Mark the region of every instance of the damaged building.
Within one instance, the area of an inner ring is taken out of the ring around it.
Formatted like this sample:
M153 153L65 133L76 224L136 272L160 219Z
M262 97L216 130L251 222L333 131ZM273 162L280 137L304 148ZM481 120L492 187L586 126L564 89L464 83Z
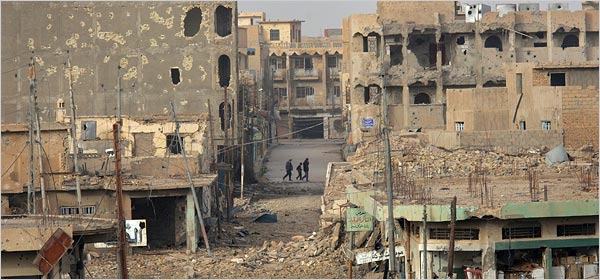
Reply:
M117 134L121 156L124 216L128 220L146 219L143 229L147 231L147 245L152 248L186 245L188 250L195 252L201 237L196 214L202 214L209 231L214 230L228 202L225 197L232 199L234 173L239 171L239 152L232 147L240 143L242 112L238 93L237 42L237 3L224 2L2 2L2 221L9 214L37 214L67 218L73 216L95 220L116 218L115 177L115 143ZM199 197L201 213L195 213L193 191ZM35 136L35 148L30 149L28 135L33 130ZM108 238L84 240L88 243L110 241L114 234ZM72 236L80 233L74 228L66 233ZM122 124L116 133L113 125L118 122Z
M247 28L247 39L248 45L246 61L249 69L255 72L261 79L263 84L261 93L264 97L268 110L272 110L274 118L278 125L272 124L275 135L281 138L296 138L329 139L343 138L344 132L341 113L342 111L340 73L342 58L342 47L341 36L335 32L327 32L325 37L302 37L302 20L266 20L265 13L256 13L247 12L239 14L239 23L242 28Z
M564 145L568 149L576 149L591 143L597 151L598 125L598 15L597 4L584 2L582 10L570 11L567 4L549 4L547 11L540 9L540 4L513 5L498 4L495 12L487 5L466 5L459 2L377 2L377 14L353 15L343 20L344 60L342 74L344 94L349 102L349 109L346 113L350 130L347 141L349 145L354 146L376 138L380 127L382 97L384 92L390 127L396 131L419 131L435 144L446 148L481 147L506 152L520 152L531 147Z

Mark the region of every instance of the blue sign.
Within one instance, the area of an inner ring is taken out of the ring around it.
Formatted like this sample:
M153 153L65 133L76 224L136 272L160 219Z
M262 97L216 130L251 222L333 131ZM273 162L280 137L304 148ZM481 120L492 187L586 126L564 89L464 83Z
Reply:
M361 128L364 129L370 129L375 127L375 123L374 118L361 118Z

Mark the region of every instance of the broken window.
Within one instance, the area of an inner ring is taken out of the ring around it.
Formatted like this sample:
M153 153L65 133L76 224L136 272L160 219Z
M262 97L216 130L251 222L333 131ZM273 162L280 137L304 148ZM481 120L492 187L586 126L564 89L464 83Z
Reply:
M519 129L522 130L526 130L526 121L522 120L519 122Z
M286 58L284 57L277 57L273 56L272 58L271 56L271 67L275 69L286 69Z
M287 99L287 88L277 88L277 87L273 89L273 91L274 95L279 97L283 99Z
M296 69L304 69L308 70L313 69L312 57L306 56L308 57L296 57L292 58L293 68Z
M546 120L542 120L541 123L542 130L551 130L551 121Z
M312 87L296 87L296 98L305 98L314 95L314 88Z
M230 83L230 61L229 57L225 55L221 55L218 60L218 67L219 83L221 87L228 87Z
M487 48L495 48L499 51L502 51L502 43L501 39L497 36L496 35L492 35L485 40L484 47Z
M506 84L505 80L499 80L495 81L489 80L491 81L488 81L481 86L486 87L505 87L506 85Z
M437 45L434 34L413 34L408 36L408 44L407 49L415 55L417 59L418 64L423 67L430 67L436 65L437 55Z
M380 40L379 35L376 33L372 32L367 35L369 36L363 37L363 52L367 52L372 53L378 55L379 46Z
M465 228L456 228L455 231L455 240L479 240L479 229ZM430 239L445 240L450 240L450 228L430 228Z
M327 59L327 67L330 68L334 68L338 67L338 60L337 56L328 56Z
M545 42L535 42L533 43L534 47L534 48L539 47L547 47L547 43Z
M464 122L455 122L455 130L458 131L463 131L464 129Z
M557 225L557 237L564 236L588 235L595 235L596 233L596 227L595 223L584 223L586 224L581 224Z
M566 86L566 80L565 73L550 73L550 86Z
M578 47L579 47L579 38L576 36L572 34L568 34L570 35L565 36L562 42L561 47L561 48Z
M463 45L465 44L465 40L464 36L459 36L456 41L457 45Z
M279 41L280 39L280 31L277 29L273 29L271 30L270 31L270 41Z
M167 135L166 138L167 146L167 150L172 154L180 154L182 149L181 143L182 144L183 143L183 139L182 139L176 135Z
M216 32L219 36L223 37L228 35L232 33L232 9L230 8L226 8L220 5L221 6L218 6L215 12L215 17L216 25L215 23Z
M371 97L370 92L368 87L365 87L364 90L364 103L367 104L370 102Z
M511 226L502 228L502 239L510 239L531 238L537 238L541 237L541 225L520 225L518 226Z
M420 93L415 96L414 104L429 104L431 103L429 95L425 93Z
M200 28L200 26L202 19L202 13L200 9L201 8L195 7L186 12L186 15L184 19L184 35L187 37L192 37L198 33Z
M96 138L96 121L82 121L82 132L81 139L85 141L86 140L95 140Z
M226 122L224 118L225 114L225 107L223 101L219 106L219 110L220 126L222 131L226 130L225 129L225 123L227 123L227 128L228 130L231 126L230 121L231 123L231 118L232 114L231 110L231 106L229 103L227 106L227 117L228 115L227 122Z
M254 48L247 48L247 55L250 56L255 55L256 49Z
M390 45L390 63L392 66L395 65L402 65L403 63L402 45Z
M175 85L179 84L181 82L180 75L180 69L175 67L170 69L171 73L172 84L173 83Z

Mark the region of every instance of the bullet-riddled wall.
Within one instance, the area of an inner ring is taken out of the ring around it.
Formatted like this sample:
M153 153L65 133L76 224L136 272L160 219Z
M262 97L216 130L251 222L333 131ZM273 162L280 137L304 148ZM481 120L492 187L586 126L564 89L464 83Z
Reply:
M72 68L71 75L73 92L78 116L110 116L116 114L117 100L116 93L118 70L120 66L122 96L121 101L122 114L134 116L166 115L170 113L169 101L173 101L177 114L197 114L208 111L208 99L210 99L212 114L218 119L219 107L224 97L223 87L227 87L229 100L236 100L237 86L237 6L235 2L2 2L2 100L2 123L26 121L29 95L28 65L32 56L35 63L36 87L42 122L55 122L55 112L59 98L63 100L65 108L69 109L69 72L65 63L70 57ZM223 133L220 129L216 129L216 136Z

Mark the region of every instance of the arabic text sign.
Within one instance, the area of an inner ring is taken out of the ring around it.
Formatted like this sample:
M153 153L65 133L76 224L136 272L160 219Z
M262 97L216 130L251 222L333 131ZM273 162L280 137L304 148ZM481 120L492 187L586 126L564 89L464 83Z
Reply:
M347 216L346 231L350 232L353 231L373 231L373 217L369 214L362 208L348 208L346 212Z
M356 265L363 264L378 261L386 260L389 259L389 248L386 248L384 252L382 253L378 253L377 251L373 251L357 253L356 256ZM404 256L404 248L401 246L396 246L395 249L395 253L396 257L400 257Z
M374 118L361 118L361 128L364 129L370 129L375 127L375 125Z

